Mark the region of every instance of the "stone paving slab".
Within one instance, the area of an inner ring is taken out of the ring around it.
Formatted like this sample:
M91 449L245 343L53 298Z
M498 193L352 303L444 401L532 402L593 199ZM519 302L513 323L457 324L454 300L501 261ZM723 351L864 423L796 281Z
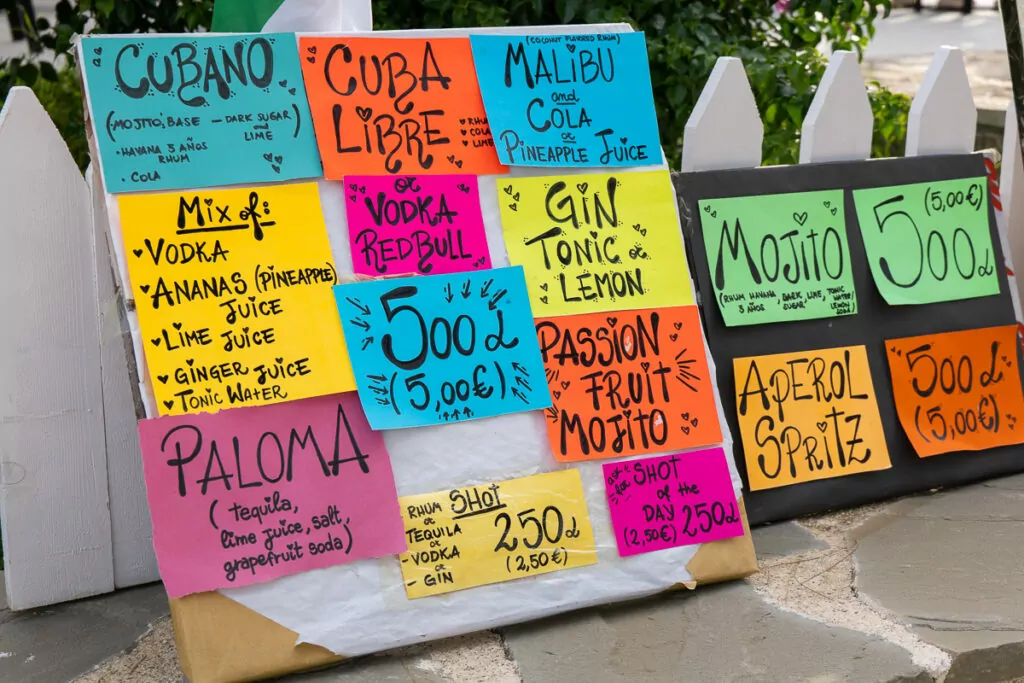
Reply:
M584 680L590 683L622 683L640 680L652 683L726 681L746 682L851 681L867 683L914 679L923 673L906 651L875 637L842 628L828 627L766 603L748 584L737 582L618 608L604 608L507 629L504 637L525 683L553 683Z
M99 663L132 647L153 623L168 614L167 597L161 584L120 591L110 595L21 612L0 611L0 680L4 683L51 683L70 680L93 668Z
M974 678L970 680L1003 681L1024 673L1024 476L1018 476L919 499L920 504L868 531L859 540L855 555L857 568L856 590L906 623L921 640L944 649L954 655L954 668L971 660L982 661L984 652L991 654L1002 678ZM1013 643L999 654L998 647Z

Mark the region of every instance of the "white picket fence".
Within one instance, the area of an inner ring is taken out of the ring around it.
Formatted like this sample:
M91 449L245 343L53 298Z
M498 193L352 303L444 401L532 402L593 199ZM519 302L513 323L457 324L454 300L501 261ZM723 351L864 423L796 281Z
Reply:
M29 88L14 88L0 115L0 206L6 208L0 229L4 243L0 250L0 388L0 503L7 595L12 609L23 609L93 595L158 579L136 432L137 377L124 322L123 300L115 288L108 245L104 196L92 168L83 179L54 126ZM686 125L681 164L684 171L758 167L761 162L763 127L740 59L720 57ZM859 65L853 53L835 52L803 124L800 163L863 159L870 156L873 120ZM911 107L908 129L907 155L972 152L977 117L961 52L945 47L936 54ZM1008 111L1002 178L1003 216L1008 221L1013 259L1024 263L1024 185L1024 176L1013 110Z

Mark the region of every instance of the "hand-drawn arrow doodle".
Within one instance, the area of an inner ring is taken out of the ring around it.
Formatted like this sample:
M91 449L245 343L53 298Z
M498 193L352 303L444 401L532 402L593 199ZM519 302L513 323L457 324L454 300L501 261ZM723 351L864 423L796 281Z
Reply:
M523 374L524 376L529 377L529 373L526 368L517 362L513 361L511 365L514 370ZM557 370L555 376L557 379Z
M350 323L368 332L371 326L360 318L354 318L350 320Z
M374 342L374 338L371 336L362 339L362 345L361 350L366 350L367 347Z
M359 310L364 315L370 315L371 311L370 308L362 304L360 300L350 297L346 297L346 301Z
M483 284L481 288L480 293L481 298L485 298L487 295L490 288L493 283L493 279L487 279Z
M447 303L451 303L453 299L453 292L452 294L450 283L445 285L445 299Z
M468 299L471 295L471 282L472 281L468 280L464 282L461 293L464 299Z
M496 309L498 301L506 295L507 291L506 289L499 289L495 294L488 303L488 309L492 311Z

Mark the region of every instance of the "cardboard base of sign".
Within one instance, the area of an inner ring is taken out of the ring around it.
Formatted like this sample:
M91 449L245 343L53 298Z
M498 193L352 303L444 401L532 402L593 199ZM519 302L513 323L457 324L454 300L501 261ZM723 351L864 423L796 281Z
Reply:
M323 667L340 662L343 658L322 647L308 644L296 644L296 633L217 592L207 592L169 600L180 665L188 680L194 683L238 683L265 679ZM757 564L743 500L738 498L745 535L702 545L687 565L692 581L674 586L676 590L743 578L757 572Z

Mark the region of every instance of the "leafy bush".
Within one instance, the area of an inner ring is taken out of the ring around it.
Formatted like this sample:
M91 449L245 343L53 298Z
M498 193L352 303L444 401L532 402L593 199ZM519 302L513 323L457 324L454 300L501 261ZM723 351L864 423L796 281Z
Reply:
M374 0L375 27L381 29L627 22L646 33L654 94L663 144L672 164L677 165L686 121L718 56L729 55L742 58L765 126L764 164L796 163L798 156L799 132L826 63L815 48L826 40L836 49L863 50L874 30L873 24L880 12L887 11L892 0L792 0L781 14L766 0L578 0ZM212 16L213 0L60 0L55 25L40 17L30 33L30 57L0 61L0 105L12 85L24 84L35 87L44 105L54 118L80 164L87 164L80 108L71 58L71 38L75 33L186 32L209 28ZM878 157L901 152L910 100L873 83L870 95L876 119L873 152ZM0 0L0 10L12 6L14 0ZM56 56L55 63L42 56L48 52Z

